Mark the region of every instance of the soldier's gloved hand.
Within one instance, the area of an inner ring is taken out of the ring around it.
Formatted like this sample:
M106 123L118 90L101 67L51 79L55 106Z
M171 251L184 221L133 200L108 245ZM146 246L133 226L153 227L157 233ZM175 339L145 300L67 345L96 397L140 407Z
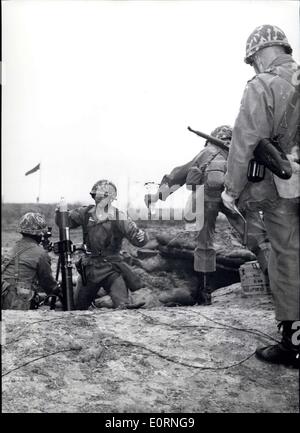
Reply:
M143 231L139 229L136 235L136 239L140 242L143 242L145 238L145 234L144 231Z
M57 283L57 286L52 290L52 294L56 296L60 296L58 297L62 296L62 289L60 283Z
M145 204L148 209L151 203L156 203L159 199L159 194L157 193L153 194L145 194L144 199Z
M225 207L231 211L231 212L236 213L236 211L235 198L229 194L228 193L226 190L224 190L221 195L222 200Z

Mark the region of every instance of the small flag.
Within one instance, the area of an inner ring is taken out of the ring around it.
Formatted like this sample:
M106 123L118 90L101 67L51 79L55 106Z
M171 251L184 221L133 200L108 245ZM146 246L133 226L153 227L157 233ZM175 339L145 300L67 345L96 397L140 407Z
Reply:
M33 168L25 173L25 177L26 176L35 172L39 170L40 168L40 163L38 164Z

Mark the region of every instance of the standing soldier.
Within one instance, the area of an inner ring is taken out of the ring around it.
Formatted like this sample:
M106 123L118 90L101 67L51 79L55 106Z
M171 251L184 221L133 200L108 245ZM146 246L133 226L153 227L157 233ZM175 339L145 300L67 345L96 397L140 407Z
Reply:
M239 113L234 126L228 161L228 169L225 180L225 190L222 194L224 205L232 210L236 200L251 209L259 209L264 211L264 221L271 245L271 251L269 265L269 277L275 305L275 314L282 332L281 344L256 349L256 354L259 359L272 363L299 366L299 342L296 337L296 331L299 326L299 268L299 152L299 121L300 117L299 90L299 67L291 56L292 49L283 31L274 25L261 25L252 32L247 41L245 62L254 67L256 74L248 83L244 92ZM254 183L247 180L247 172L253 158L253 152L262 139L273 140L278 137L281 146L291 163L293 173L289 181L279 178L266 168L264 178L259 182Z
M226 170L226 163L228 152L207 141L203 150L190 162L182 166L174 168L169 175L165 175L156 194L146 195L145 198L146 206L160 199L165 200L170 194L183 185L194 186L204 184L204 224L197 237L197 246L194 252L194 269L197 273L199 280L196 300L198 304L211 305L211 282L213 273L216 271L216 252L214 248L213 241L216 221L219 211L223 212L234 229L242 236L244 231L244 223L236 213L235 215L222 205L221 193L224 187L224 177ZM267 268L269 249L269 244L264 227L264 225L258 212L246 212L245 215L248 225L248 237L247 246L257 257L260 263L262 270L267 274ZM232 134L232 128L227 125L223 125L216 128L210 135L224 141L224 142L229 147Z
M76 308L80 310L88 309L95 298L99 290L102 286L111 296L114 308L138 308L144 304L143 302L136 304L131 304L129 299L128 288L134 291L142 287L141 282L125 262L120 252L123 238L127 238L133 245L140 247L145 245L148 239L144 231L140 230L132 220L112 205L117 195L117 187L111 182L104 179L95 183L92 188L90 194L95 201L94 205L80 207L69 212L69 225L71 229L81 226L83 233L83 242L87 248L87 254L76 265L80 274L77 285L75 299Z
M35 295L39 288L44 291L48 295L59 293L59 286L52 275L50 258L48 254L40 244L48 229L44 217L38 213L29 212L22 216L19 223L19 231L22 235L22 239L17 242L13 250L12 258L3 266L2 273L2 309L10 309L27 310L34 307L33 302Z

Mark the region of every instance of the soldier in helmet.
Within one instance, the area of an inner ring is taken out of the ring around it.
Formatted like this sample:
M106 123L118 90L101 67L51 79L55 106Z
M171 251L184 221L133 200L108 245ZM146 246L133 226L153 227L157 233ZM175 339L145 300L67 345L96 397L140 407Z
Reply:
M300 177L299 154L299 130L300 108L299 79L300 69L291 55L292 49L283 31L274 25L261 25L252 32L247 41L245 62L253 66L256 74L248 83L244 92L239 113L235 122L228 160L228 168L225 180L225 189L222 195L224 205L231 209L237 201L240 206L250 209L261 209L264 213L264 221L271 245L269 268L270 284L274 299L276 318L282 331L282 343L257 349L256 354L259 359L272 363L299 366L299 341L296 337L296 331L299 327L300 291L299 270L299 192ZM291 179L281 179L266 168L264 178L259 182L253 183L247 179L248 165L258 144L263 138L272 140L279 136L280 145L290 161L293 172Z
M216 221L219 211L225 214L229 222L236 231L241 235L244 233L244 225L239 216L233 214L222 206L221 193L224 186L224 177L226 170L226 163L228 152L207 141L203 150L190 162L182 166L174 168L169 175L165 175L162 180L158 191L154 194L145 196L146 205L153 203L160 199L164 200L173 192L184 184L188 185L192 187L204 184L204 224L197 237L197 246L194 252L194 270L196 271L199 281L195 302L204 305L211 305L211 284L213 275L216 270L216 252L214 248L213 241ZM248 224L248 248L255 254L264 272L267 273L267 268L269 248L269 244L264 227L264 225L258 212L248 212L246 216ZM222 125L213 130L211 135L222 140L229 146L233 129L227 125ZM160 299L164 302L173 302L168 297Z
M89 193L95 201L94 205L80 207L69 212L69 225L71 229L81 226L83 233L83 241L87 248L87 255L76 265L81 275L77 284L75 300L76 308L80 310L87 309L95 299L98 291L102 287L110 294L114 308L138 308L145 303L131 304L128 289L135 291L142 287L141 282L125 262L120 252L123 238L127 238L133 245L140 247L145 245L148 239L146 233L137 227L135 223L125 214L112 205L117 195L117 189L113 182L103 179L95 183Z
M13 250L12 257L4 266L2 270L2 309L14 309L25 310L30 309L33 305L33 300L38 287L48 295L59 293L59 286L52 275L50 259L49 255L40 244L44 235L48 230L45 219L40 213L29 212L21 217L19 224L19 231L23 236L16 244Z

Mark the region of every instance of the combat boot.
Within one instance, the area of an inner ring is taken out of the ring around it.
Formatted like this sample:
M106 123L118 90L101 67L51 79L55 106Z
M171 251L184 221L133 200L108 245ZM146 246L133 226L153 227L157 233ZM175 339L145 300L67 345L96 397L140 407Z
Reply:
M196 295L196 301L198 305L210 305L212 304L211 297L211 286L212 272L208 273L198 272L198 280L199 282Z
M300 357L299 350L300 346L295 344L292 340L293 333L295 333L295 328L293 331L292 327L293 321L282 321L278 326L279 329L282 328L282 339L280 343L261 348L257 348L255 353L257 358L263 361L275 364L281 364L287 366L291 366L299 369L300 365Z

